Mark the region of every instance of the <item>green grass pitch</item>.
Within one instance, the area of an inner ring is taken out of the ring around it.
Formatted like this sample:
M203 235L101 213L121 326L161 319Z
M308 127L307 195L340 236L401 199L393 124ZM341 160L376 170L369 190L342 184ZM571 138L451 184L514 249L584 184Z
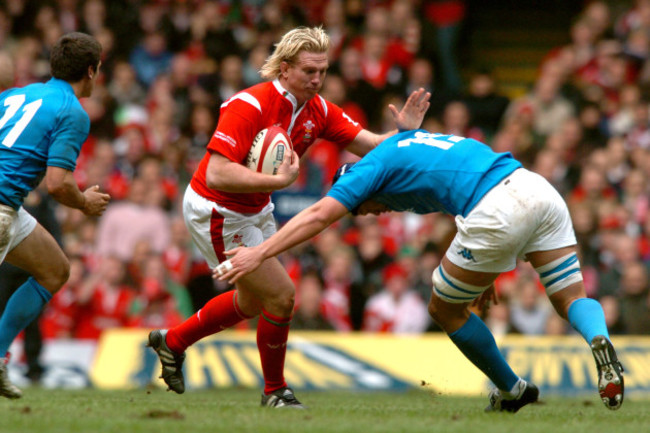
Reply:
M70 390L50 390L27 388L22 399L13 401L0 399L0 433L95 433L110 432L129 433L150 432L213 433L226 432L277 433L304 432L314 433L427 432L499 433L516 432L534 433L625 432L645 432L650 424L650 401L628 398L619 411L608 411L595 395L591 398L542 398L540 402L526 407L516 414L483 412L488 398L445 396L423 390L415 390L403 393L299 392L298 396L309 408L305 410L273 410L259 407L259 391L247 389L218 389L206 391L192 391L179 395L157 389L128 391Z

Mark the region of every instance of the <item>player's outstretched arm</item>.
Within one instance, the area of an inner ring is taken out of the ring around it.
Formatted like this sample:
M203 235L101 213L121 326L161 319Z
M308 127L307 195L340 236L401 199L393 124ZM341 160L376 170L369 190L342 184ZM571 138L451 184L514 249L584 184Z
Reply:
M59 167L49 166L46 172L45 180L48 192L55 200L69 207L78 209L90 216L100 216L106 208L110 199L109 195L99 191L99 186L95 185L87 189L83 192L80 191L71 171Z
M404 106L401 111L398 111L396 107L390 103L388 107L391 112L399 131L406 130L418 129L421 125L424 119L424 117L430 105L429 99L432 95L421 88L410 94Z
M227 280L232 284L242 277L258 268L263 261L293 247L311 238L322 231L331 224L344 216L348 211L341 203L330 197L325 197L295 216L276 233L263 243L255 247L240 247L224 252L225 256L230 256L229 260L223 263L213 270L213 277L222 280Z
M251 170L245 166L233 161L218 153L213 153L210 158L206 173L206 177L207 187L222 191L240 193L263 192L269 192L281 189L288 186L296 180L299 172L299 158L294 151L286 153L276 175L260 173Z
M422 88L412 92L401 111L398 111L396 107L391 103L388 107L392 114L398 129L382 134L376 134L364 129L360 131L353 141L345 149L358 156L362 157L386 139L395 134L401 130L410 130L419 128L430 105L429 101L431 94Z

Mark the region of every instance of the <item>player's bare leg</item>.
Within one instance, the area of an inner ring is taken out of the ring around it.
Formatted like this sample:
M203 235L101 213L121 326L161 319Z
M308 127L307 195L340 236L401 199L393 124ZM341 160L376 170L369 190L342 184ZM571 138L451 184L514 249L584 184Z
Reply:
M11 251L7 255L5 260L15 266L19 267L27 272L43 287L52 294L56 293L65 283L68 278L70 270L69 262L65 254L51 234L38 223L34 230L21 242Z
M33 276L18 288L10 298L0 321L0 396L11 398L18 398L22 396L22 392L9 381L7 368L8 360L8 348L17 335L21 331L38 316L43 307L51 298L52 294L59 290L67 280L69 273L69 263L65 255L52 236L38 223L35 228L27 237L8 253L5 260L10 263L23 269Z

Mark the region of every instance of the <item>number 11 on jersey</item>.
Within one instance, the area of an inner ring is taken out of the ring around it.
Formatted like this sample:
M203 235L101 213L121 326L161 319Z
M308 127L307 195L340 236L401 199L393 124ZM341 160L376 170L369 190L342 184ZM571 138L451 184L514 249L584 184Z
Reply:
M42 104L42 99L39 99L24 106L22 116L7 133L2 141L2 144L7 147L11 147L32 119ZM0 130L4 127L7 122L14 116L23 105L25 101L25 94L19 94L7 97L4 104L7 108L4 114L0 120Z

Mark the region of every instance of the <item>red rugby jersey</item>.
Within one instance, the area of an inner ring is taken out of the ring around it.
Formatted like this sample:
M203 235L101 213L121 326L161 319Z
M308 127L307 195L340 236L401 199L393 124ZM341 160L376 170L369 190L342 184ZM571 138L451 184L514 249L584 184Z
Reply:
M327 139L342 148L350 144L363 128L349 117L341 108L318 95L299 107L295 98L277 80L253 86L238 93L222 104L218 125L212 138L207 147L207 151L191 180L191 186L200 195L223 206L240 213L257 213L270 201L269 192L249 193L231 193L208 188L206 181L206 169L212 152L218 152L233 161L243 164L257 133L263 129L272 126L280 126L287 131L292 140L294 150L300 157L317 138Z

